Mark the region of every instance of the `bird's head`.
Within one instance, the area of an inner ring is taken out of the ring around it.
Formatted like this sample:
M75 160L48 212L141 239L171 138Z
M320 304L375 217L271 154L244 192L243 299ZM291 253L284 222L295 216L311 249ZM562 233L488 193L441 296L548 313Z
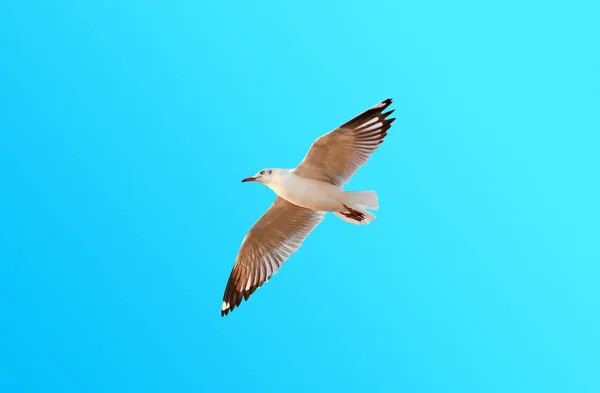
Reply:
M260 171L255 175L251 177L248 177L242 180L242 182L250 182L252 181L267 184L271 183L275 181L279 175L280 170L273 168L267 168L269 169L264 169Z

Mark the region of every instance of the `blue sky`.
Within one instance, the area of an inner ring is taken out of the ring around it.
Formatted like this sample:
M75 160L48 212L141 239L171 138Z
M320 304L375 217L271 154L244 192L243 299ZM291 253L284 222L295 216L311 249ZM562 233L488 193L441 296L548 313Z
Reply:
M599 186L600 108L599 2L552 2L320 2L74 1L37 2L24 0L0 5L0 296L0 392L226 392L230 391L585 392L600 392ZM244 234L275 198L270 189L239 181L265 167L295 167L314 139L389 96L397 118L386 141L348 185L348 190L376 189L381 207L373 224L352 227L330 214L273 279L225 319L219 313L224 287Z

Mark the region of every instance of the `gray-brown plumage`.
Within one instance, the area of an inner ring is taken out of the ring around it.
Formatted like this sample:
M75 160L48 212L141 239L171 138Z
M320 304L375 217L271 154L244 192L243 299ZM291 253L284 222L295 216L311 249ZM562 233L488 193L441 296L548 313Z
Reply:
M295 205L279 197L278 196L272 205L254 225L243 240L240 250L226 287L222 307L221 316L226 315L241 303L242 299L247 300L250 295L276 272L292 253L296 251L311 231L323 220L325 212L321 212L303 208Z
M386 99L381 103L367 110L341 126L317 139L312 145L309 151L302 161L294 171L298 175L328 182L340 186L344 185L364 163L366 163L370 156L383 141L395 118L386 119L394 110L382 113L391 103L392 99Z

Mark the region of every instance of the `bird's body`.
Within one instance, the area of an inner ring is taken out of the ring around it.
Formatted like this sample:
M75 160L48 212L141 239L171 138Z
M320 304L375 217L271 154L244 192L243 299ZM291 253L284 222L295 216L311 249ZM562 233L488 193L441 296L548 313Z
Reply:
M276 168L264 169L254 176L242 180L262 183L278 194L273 204L253 226L244 239L226 287L221 309L221 316L226 315L270 278L293 253L298 250L304 240L323 219L326 212L332 212L344 221L354 224L368 224L376 218L369 210L378 210L378 199L375 191L344 191L343 186L383 141L394 118L387 118L393 111L383 112L392 102L388 98L329 133L317 138L300 164L292 170Z
M279 196L289 202L298 206L314 210L332 212L336 212L343 211L344 195L345 191L341 188L330 183L297 175L293 170L279 169L274 169L278 173L273 182L264 183Z

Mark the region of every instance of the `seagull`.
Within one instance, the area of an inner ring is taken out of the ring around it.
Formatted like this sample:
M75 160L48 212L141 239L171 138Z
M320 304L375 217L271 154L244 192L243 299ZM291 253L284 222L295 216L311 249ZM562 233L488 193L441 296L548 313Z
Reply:
M251 177L246 178L241 181L263 183L278 195L270 207L255 223L243 240L225 289L220 316L226 316L272 277L291 255L298 250L305 239L323 219L327 212L332 212L341 219L351 224L366 225L376 218L369 210L378 210L378 197L374 191L344 191L343 187L360 167L367 162L371 155L383 141L395 118L387 118L394 110L383 112L392 102L392 98L388 98L367 110L330 132L316 139L299 165L295 169L266 168Z

